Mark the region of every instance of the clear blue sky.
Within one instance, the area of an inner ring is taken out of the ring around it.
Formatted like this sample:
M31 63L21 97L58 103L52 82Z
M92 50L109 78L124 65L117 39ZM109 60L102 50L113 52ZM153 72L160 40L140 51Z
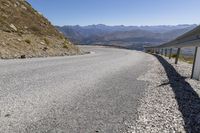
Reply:
M118 25L164 25L187 24L200 24L200 0L27 0L32 6L40 12L46 17L55 25L84 25L97 24Z

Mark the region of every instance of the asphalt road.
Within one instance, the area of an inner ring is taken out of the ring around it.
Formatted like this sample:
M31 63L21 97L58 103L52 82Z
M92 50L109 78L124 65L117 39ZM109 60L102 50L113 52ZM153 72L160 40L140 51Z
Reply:
M153 60L151 56L141 52L111 48L99 47L83 47L83 49L94 52L88 55L65 57L37 58L33 59L15 60L0 60L0 133L25 132L45 132L84 133L93 133L97 132L104 133L110 133L127 132L129 126L134 124L136 117L138 101L141 98L147 83L142 81L138 81L137 78L148 70L148 64Z

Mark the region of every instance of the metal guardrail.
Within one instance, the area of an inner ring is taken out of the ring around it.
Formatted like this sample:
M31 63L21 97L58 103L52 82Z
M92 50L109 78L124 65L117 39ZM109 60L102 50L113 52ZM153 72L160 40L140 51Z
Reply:
M197 27L190 31L175 39L171 41L160 45L148 47L144 47L145 49L145 51L150 51L156 53L161 53L163 55L165 51L165 55L169 54L168 53L168 49L170 49L169 56L170 60L172 55L172 50L173 48L177 48L177 52L175 62L176 65L178 62L179 57L181 49L181 48L190 47L195 47L194 59L192 73L191 77L195 79L196 79L200 80L200 26Z

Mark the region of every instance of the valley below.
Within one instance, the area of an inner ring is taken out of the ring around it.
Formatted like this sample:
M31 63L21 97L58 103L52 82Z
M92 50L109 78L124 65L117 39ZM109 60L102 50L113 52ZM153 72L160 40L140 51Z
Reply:
M99 45L118 46L130 49L142 51L144 50L144 46L153 46L161 44L172 40L196 27L198 25L178 25L170 26L166 25L154 26L125 26L121 25L117 26L109 26L101 24L97 25L93 25L83 26L75 25L77 26L56 26L58 30L64 34L69 39L76 44L91 45Z

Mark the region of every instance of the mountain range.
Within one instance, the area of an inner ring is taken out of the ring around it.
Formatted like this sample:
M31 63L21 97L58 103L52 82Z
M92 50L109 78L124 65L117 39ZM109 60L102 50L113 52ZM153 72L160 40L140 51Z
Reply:
M81 26L77 25L73 26L56 26L58 30L59 30L68 38L73 42L77 44L96 45L111 45L124 47L132 49L141 50L143 50L143 46L157 45L171 40L191 30L197 26L196 24L190 25L187 24L183 25L176 25L172 26L170 25L148 26L126 26L122 25L116 26L109 26L101 24L97 25L95 25Z

